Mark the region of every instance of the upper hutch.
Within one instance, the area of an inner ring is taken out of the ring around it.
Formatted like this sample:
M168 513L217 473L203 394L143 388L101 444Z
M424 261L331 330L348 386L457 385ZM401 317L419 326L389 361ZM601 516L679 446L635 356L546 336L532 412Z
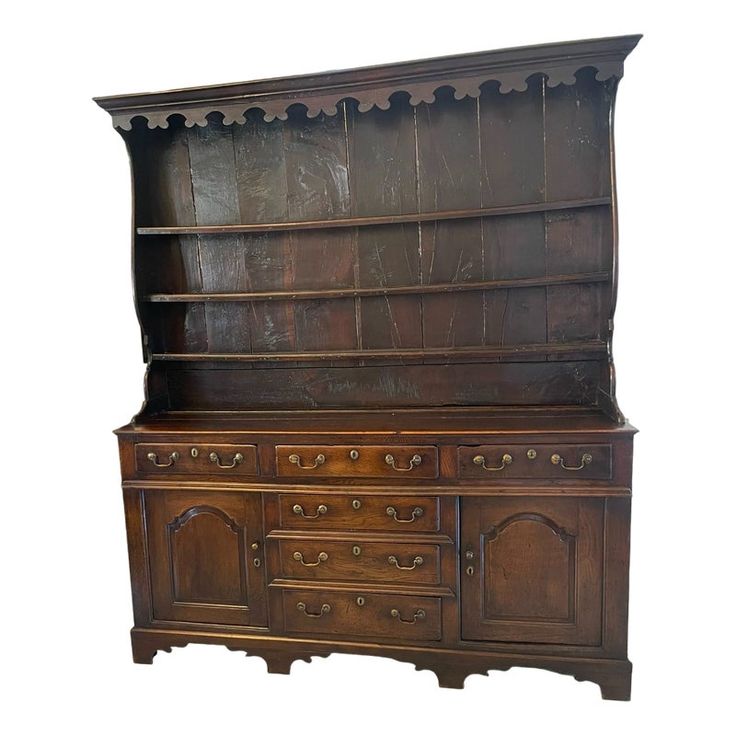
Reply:
M611 343L617 284L617 213L612 129L615 94L624 63L639 35L492 51L344 71L156 93L97 98L125 140L130 155L134 193L133 276L146 370L146 403L130 424L118 430L133 587L135 660L149 663L156 651L193 642L217 643L263 656L271 671L288 671L291 660L338 651L384 655L436 671L441 685L461 686L466 674L518 666L543 667L600 683L604 697L628 699L631 667L626 652L632 434L617 404Z

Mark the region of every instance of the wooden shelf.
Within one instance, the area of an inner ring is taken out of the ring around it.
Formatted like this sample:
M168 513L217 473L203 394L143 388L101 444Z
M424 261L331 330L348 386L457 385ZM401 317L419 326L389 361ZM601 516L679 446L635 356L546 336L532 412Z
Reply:
M353 359L366 360L444 358L450 361L467 358L510 358L519 357L586 353L605 354L607 350L606 342L598 340L573 342L534 344L505 347L487 347L483 346L463 347L421 348L308 352L234 353L154 353L151 357L155 361L199 362L203 361L256 362L284 362L349 360Z
M535 287L555 285L607 282L611 276L610 272L599 271L589 273L467 282L416 285L388 287L354 288L319 290L300 290L257 292L241 292L152 294L142 297L141 301L159 303L203 302L241 302L291 300L330 299L420 294L447 293L486 290Z
M563 200L483 208L440 211L436 212L357 217L334 219L266 223L187 226L138 227L136 231L139 235L209 235L286 231L362 227L442 221L447 220L522 214L610 205L611 197L597 197L569 200Z

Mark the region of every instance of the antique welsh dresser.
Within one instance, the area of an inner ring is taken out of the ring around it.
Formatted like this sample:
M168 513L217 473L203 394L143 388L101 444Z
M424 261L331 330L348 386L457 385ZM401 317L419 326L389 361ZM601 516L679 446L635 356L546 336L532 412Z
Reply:
M344 71L173 91L98 98L127 143L134 191L133 277L146 369L144 408L118 432L134 604L133 659L149 664L156 652L193 643L220 644L264 658L270 672L287 673L293 661L336 652L386 656L434 671L442 687L462 687L467 675L518 666L539 667L598 683L604 698L629 699L631 666L626 656L632 429L617 407L611 345L617 285L617 223L612 122L617 85L638 35L477 53Z

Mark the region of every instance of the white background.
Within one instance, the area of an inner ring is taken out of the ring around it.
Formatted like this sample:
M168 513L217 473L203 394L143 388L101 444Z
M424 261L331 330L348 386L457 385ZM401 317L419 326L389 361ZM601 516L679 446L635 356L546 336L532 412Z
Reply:
M0 511L3 708L6 734L174 733L439 734L466 732L597 734L696 729L699 734L734 733L728 699L733 697L734 477L733 385L734 261L733 60L724 3L570 2L349 2L125 2L12 3L3 10L0 177L2 212L2 478ZM616 122L622 261L615 347L621 407L641 431L636 440L631 587L630 656L635 665L632 703L603 702L596 686L544 671L518 669L469 678L464 691L439 690L434 675L390 660L337 656L294 665L291 677L266 674L263 661L217 647L192 646L156 656L154 667L132 665L127 634L132 623L123 515L113 428L127 421L142 401L142 366L129 277L129 169L123 143L91 96L253 79L518 45L641 32L646 36L629 58L619 92Z

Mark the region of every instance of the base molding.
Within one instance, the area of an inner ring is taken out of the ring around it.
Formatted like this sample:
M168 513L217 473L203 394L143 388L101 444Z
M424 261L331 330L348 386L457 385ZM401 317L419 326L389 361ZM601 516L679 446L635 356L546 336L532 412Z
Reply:
M244 635L227 633L186 631L173 629L150 629L137 627L130 630L134 663L151 664L158 651L171 652L173 647L184 647L190 643L222 645L233 651L242 651L248 656L256 656L265 660L269 673L288 674L294 661L302 660L308 662L315 656L326 657L333 653L360 654L386 657L415 665L416 670L430 670L437 676L439 687L463 689L465 680L471 674L488 675L490 670L504 671L514 667L527 667L543 669L574 677L577 681L590 681L599 685L603 699L626 701L630 700L632 665L628 660L532 655L521 653L496 653L480 651L422 647L393 646L354 642L316 641L261 635Z

